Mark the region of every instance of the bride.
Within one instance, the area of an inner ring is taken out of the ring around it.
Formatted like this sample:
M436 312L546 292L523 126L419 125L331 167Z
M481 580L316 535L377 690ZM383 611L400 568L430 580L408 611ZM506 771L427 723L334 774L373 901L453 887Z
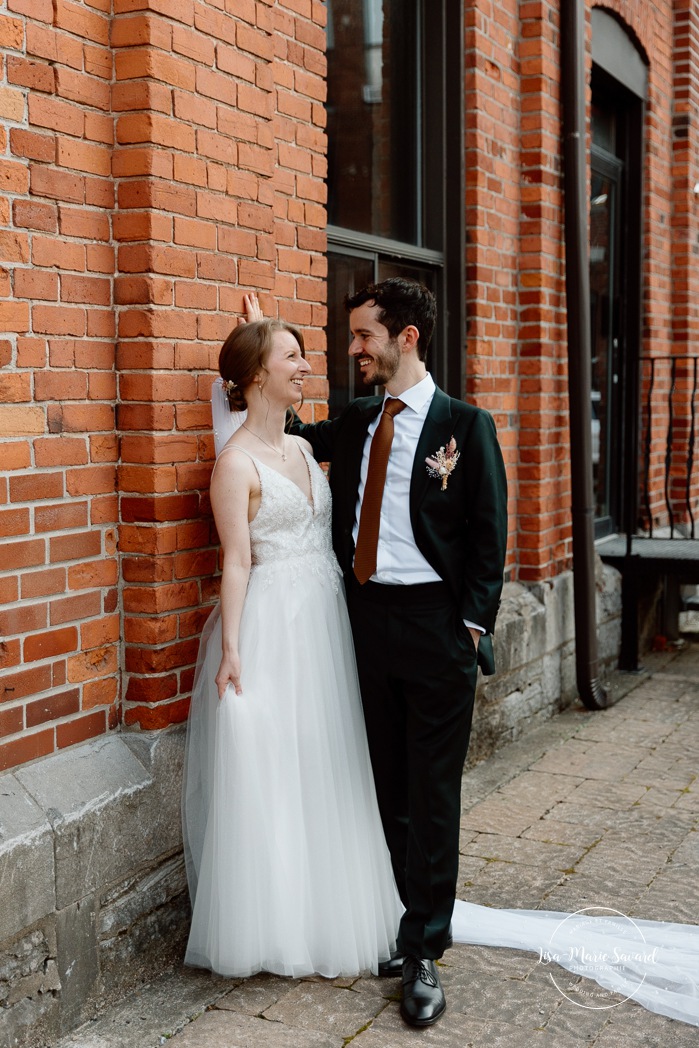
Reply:
M402 907L394 883L375 798L342 583L330 540L330 489L305 442L285 432L286 409L301 404L303 381L309 372L300 331L280 321L259 321L237 327L223 345L212 399L217 459L211 482L211 502L224 556L220 603L211 614L202 637L188 729L183 806L185 857L194 912L185 961L230 976L248 976L260 970L296 977L316 973L330 977L373 970L392 954ZM543 963L556 963L656 1012L699 1026L699 927L634 920L621 915L490 909L457 900L453 920L453 941L534 951ZM247 298L248 317L260 315L253 295Z
M331 977L373 970L393 951L401 909L376 803L342 581L330 541L330 489L306 442L285 432L286 409L302 402L303 381L309 373L301 332L279 320L264 320L236 327L222 347L219 366L228 401L221 416L229 433L234 427L228 406L245 419L219 452L211 482L211 503L224 557L220 603L209 618L201 644L189 720L183 807L186 862L194 910L185 961L230 976L247 976L262 970L295 977L316 973Z

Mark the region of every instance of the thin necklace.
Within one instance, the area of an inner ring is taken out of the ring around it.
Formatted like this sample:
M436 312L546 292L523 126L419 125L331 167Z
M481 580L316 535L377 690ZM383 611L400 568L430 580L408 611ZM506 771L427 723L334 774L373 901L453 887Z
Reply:
M268 442L263 438L253 431L243 423L241 427L245 429L249 432L264 444L279 455L282 457L282 461L286 462L287 456L285 452L278 449L273 445Z

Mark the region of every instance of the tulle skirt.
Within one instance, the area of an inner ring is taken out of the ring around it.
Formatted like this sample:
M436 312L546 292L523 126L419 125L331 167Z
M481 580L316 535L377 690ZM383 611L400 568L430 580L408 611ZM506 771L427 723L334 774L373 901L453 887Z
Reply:
M341 581L328 565L311 558L294 578L285 564L252 571L241 623L240 636L242 696L229 688L220 702L214 680L221 659L221 625L218 607L211 615L202 638L189 722L183 803L186 860L194 911L185 961L228 976L247 976L262 970L295 977L316 973L330 977L373 970L393 949L402 907L397 893L378 812L362 714L351 636Z

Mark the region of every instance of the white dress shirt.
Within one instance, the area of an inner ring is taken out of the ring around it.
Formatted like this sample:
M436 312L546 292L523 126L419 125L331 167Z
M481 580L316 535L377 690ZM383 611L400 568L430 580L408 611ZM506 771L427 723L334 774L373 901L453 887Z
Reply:
M382 499L377 554L377 568L370 581L390 585L409 585L442 581L416 545L410 518L410 485L417 444L435 392L435 384L429 372L425 378L401 394L399 398L407 407L394 417L394 435L391 447ZM366 482L372 437L378 426L381 412L369 426L363 452L353 534L353 538L356 545L363 494ZM486 632L479 626L464 620L467 626ZM391 396L386 394L384 400Z

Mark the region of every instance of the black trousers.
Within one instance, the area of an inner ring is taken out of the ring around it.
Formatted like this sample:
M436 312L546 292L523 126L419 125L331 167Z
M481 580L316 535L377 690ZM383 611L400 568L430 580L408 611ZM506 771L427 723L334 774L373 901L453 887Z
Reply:
M400 953L435 959L444 953L454 902L458 872L462 772L469 741L477 674L476 651L471 635L459 616L445 583L390 587L369 582L361 586L352 577L347 582L348 602L357 658L363 706L380 811L398 888L406 910L401 922L397 943Z

